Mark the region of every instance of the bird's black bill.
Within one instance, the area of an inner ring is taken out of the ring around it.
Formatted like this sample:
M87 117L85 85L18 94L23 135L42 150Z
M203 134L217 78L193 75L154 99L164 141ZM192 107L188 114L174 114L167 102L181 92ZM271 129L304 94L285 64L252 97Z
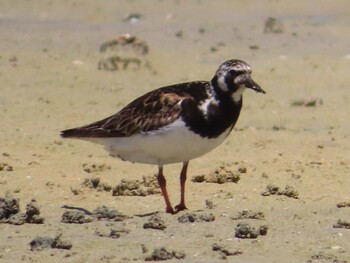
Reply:
M252 89L257 92L265 94L267 93L250 77L246 79L245 84L246 88L248 88Z
M266 93L259 85L255 83L255 85L251 87L249 87L257 92L261 93L266 94Z

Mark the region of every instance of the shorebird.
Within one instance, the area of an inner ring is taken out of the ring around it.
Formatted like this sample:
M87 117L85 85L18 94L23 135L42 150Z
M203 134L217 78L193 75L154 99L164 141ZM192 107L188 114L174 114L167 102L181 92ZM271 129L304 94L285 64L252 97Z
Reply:
M266 93L251 77L251 68L246 62L236 59L226 61L220 65L211 81L197 81L178 84L159 88L145 94L130 103L114 115L93 123L76 128L61 131L61 137L80 139L103 145L112 157L117 157L123 160L139 163L158 165L158 172L157 179L166 204L166 212L174 214L182 210L187 209L185 203L185 185L189 161L203 155L217 147L230 133L238 120L242 106L242 95L245 89L251 89L260 93ZM168 196L166 186L166 180L163 173L163 165L180 162L184 163L180 175L181 198L179 204L173 208Z

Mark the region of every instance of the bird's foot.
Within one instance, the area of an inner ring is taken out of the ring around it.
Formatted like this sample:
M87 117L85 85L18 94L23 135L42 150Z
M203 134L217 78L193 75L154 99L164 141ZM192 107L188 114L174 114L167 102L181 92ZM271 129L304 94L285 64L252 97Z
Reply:
M171 206L170 207L166 207L166 213L175 214L176 212Z
M177 213L183 210L187 210L187 208L185 204L183 203L181 203L175 206L175 208L176 213Z

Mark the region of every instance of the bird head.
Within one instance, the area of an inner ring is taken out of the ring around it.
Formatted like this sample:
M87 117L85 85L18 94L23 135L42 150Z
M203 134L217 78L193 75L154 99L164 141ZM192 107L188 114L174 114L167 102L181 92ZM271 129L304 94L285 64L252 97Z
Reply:
M234 60L229 60L220 65L213 78L211 82L212 86L215 88L216 92L230 94L236 102L240 101L243 91L248 88L253 90L257 92L265 94L266 92L252 79L251 75L252 71L250 66L245 62L241 60L233 59Z

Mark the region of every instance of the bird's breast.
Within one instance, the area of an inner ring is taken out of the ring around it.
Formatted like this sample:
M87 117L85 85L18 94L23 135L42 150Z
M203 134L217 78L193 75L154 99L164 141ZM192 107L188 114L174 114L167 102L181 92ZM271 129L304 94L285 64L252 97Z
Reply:
M174 122L157 130L135 134L129 137L100 138L96 138L91 141L104 145L105 149L113 156L125 160L138 163L157 164L167 164L188 161L203 155L214 149L220 144L221 144L231 131L231 129L228 129L217 137L209 139L195 133L188 128L182 119L179 119Z

